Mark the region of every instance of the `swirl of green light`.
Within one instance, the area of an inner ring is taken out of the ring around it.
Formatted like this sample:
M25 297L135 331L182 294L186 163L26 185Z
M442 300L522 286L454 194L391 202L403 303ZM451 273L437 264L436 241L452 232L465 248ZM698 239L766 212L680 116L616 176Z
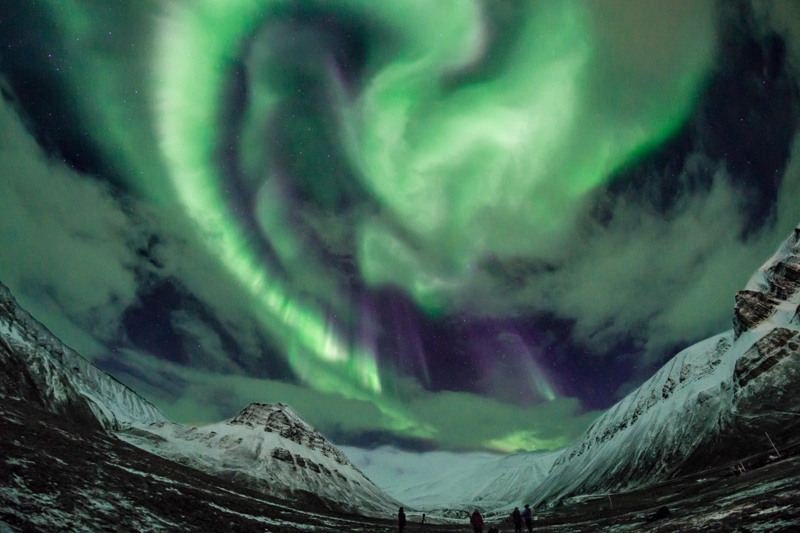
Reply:
M628 71L625 46L637 46L631 41L614 50L613 30L600 24L602 5L586 1L524 2L519 9L522 28L515 46L504 60L508 66L489 79L465 83L454 89L436 81L453 66L453 57L428 53L440 44L441 32L431 31L373 77L361 97L347 110L350 127L346 145L370 191L394 220L402 221L404 237L379 218L362 225L359 256L362 274L372 285L392 284L405 288L423 308L447 311L469 285L475 264L485 257L548 257L563 239L584 206L582 200L616 170L675 132L690 113L714 53L713 32L705 31L664 63L667 73Z
M375 403L390 420L390 427L421 437L431 437L433 429L417 421L395 402L381 394L381 381L374 355L356 346L348 346L338 339L323 314L312 306L294 298L290 290L281 285L254 253L244 231L236 223L226 207L214 161L216 135L215 120L220 109L225 70L235 53L242 37L248 35L271 10L284 2L267 3L254 0L224 1L201 0L184 5L175 4L161 29L154 89L159 96L158 118L161 148L170 170L170 176L179 200L190 218L196 223L209 249L223 259L222 263L252 294L260 316L271 334L283 347L292 368L300 378L319 390Z
M598 44L591 4L578 1L522 3L520 34L500 74L449 88L440 80L481 60L488 40L479 1L411 0L392 2L356 0L320 4L343 13L368 13L400 34L402 45L385 64L369 65L370 78L354 101L341 101L342 143L364 186L384 209L382 213L358 222L358 261L362 276L370 285L393 284L406 290L424 309L442 309L469 282L472 264L486 256L537 256L546 253L546 244L573 223L585 197L611 173L676 130L687 116L708 65L711 47L689 55L678 76L659 85L648 100L639 89L630 108L619 109L622 98L604 100L591 95L625 89L625 81L596 67L608 64ZM271 15L291 4L285 0L199 0L172 5L159 33L155 90L159 97L159 140L179 202L229 272L251 292L265 327L284 349L291 367L299 377L316 389L374 403L392 420L391 427L422 437L435 433L384 393L375 354L339 339L321 310L273 275L251 248L247 234L228 210L214 158L225 74L242 44ZM266 84L249 111L265 116L282 96Z

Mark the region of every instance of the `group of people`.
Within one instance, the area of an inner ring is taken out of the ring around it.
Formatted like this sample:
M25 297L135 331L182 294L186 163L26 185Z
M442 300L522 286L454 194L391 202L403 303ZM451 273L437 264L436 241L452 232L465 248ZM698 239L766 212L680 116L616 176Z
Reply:
M520 512L517 506L511 514L512 521L515 529L515 533L521 533L523 520L529 533L531 533L533 528L533 523L532 511L527 503L524 507L524 511Z
M533 529L533 524L532 511L527 503L522 512L516 506L511 514L511 519L514 526L515 533L522 533L522 528L523 520L528 532L531 533ZM469 517L470 523L475 533L483 533L484 522L481 513L476 509ZM400 507L398 514L398 519L399 533L403 533L407 522L403 507ZM492 528L487 533L497 533L497 528ZM425 513L422 516L422 524L425 520Z
M522 528L523 520L529 533L532 533L533 525L532 511L527 503L524 507L524 511L520 512L519 508L516 506L511 514L511 519L514 526L515 533L522 533ZM470 523L475 533L483 533L484 522L480 512L476 509L470 516ZM488 533L496 533L497 529L495 528L491 528Z

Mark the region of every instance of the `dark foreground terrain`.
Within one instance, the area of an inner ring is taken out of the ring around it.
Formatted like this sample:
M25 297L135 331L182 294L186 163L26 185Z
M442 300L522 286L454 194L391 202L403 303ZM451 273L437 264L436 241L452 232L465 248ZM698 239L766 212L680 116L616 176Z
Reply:
M380 532L397 531L393 521L334 513L310 496L289 504L269 499L254 491L149 454L96 429L86 428L18 400L0 397L0 531L251 531ZM729 465L639 491L589 498L539 514L535 530L557 532L602 531L733 531L750 532L773 531L800 531L800 457L795 455L796 447L786 447L779 458L766 454L744 459L745 473L734 475ZM410 524L406 531L446 532L470 530L465 520L464 525ZM514 531L509 521L489 519L485 532L493 525L504 531ZM671 516L654 522L647 521L662 505L669 508Z
M679 478L645 489L604 496L596 496L540 515L535 530L557 532L585 531L722 532L800 531L800 458L796 455L787 456L785 449L779 458L774 453L748 458L742 462L745 472L734 475L733 464ZM653 520L661 507L668 507L669 517Z

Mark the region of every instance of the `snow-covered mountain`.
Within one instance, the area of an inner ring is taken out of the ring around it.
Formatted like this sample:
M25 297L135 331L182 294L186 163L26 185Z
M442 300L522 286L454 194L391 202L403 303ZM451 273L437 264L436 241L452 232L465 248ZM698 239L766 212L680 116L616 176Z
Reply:
M401 504L380 489L352 464L347 457L286 405L253 403L229 420L198 428L164 421L146 426L140 426L118 434L124 440L158 455L208 472L234 479L276 497L295 500L304 499L333 508L361 514L392 516Z
M483 452L461 453L437 451L419 453L401 450L393 447L383 446L373 450L351 447L341 447L348 457L374 481L393 497L405 503L413 509L439 517L455 516L461 518L476 508L484 512L495 511L501 512L526 503L519 499L524 489L543 480L561 451L520 453L512 455L505 455Z
M104 429L115 430L137 423L151 423L167 420L160 410L126 386L104 372L63 343L44 326L18 305L6 286L0 283L0 394L31 401L48 410L88 424L100 424Z
M682 472L688 472L771 449L770 439L779 442L796 428L800 407L800 241L799 225L770 260L764 264L737 295L732 329L688 348L678 354L645 383L605 413L557 459L544 482L530 489L526 495L538 502L554 503L567 497L647 485Z
M201 428L189 428L172 422L155 406L72 350L17 304L7 287L0 283L0 396L25 401L79 424L109 431L141 448L212 474L222 474L274 496L374 515L396 513L399 503L373 484L335 447L286 405L252 404L232 419Z

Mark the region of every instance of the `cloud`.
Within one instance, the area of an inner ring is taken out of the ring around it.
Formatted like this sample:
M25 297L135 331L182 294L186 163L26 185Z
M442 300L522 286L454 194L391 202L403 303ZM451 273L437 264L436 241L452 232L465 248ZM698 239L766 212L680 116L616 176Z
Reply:
M323 433L341 440L367 442L357 436L366 434L380 435L380 443L395 442L409 444L408 432L391 429L392 422L371 402L349 399L339 394L319 392L306 387L276 380L258 379L235 373L226 374L185 367L162 361L143 353L128 351L118 354L117 359L125 362L116 369L115 376L154 402L172 419L190 425L201 425L216 422L233 416L251 402L287 403L307 421ZM586 429L598 412L579 413L580 407L577 400L564 398L529 407L521 407L472 394L455 392L429 392L422 389L412 380L406 378L400 385L402 395L406 396L405 404L420 424L430 424L438 429L427 442L439 449L462 450L492 449L507 452L536 449L549 449L565 446Z
M264 352L263 334L254 318L246 292L223 272L221 265L195 240L193 228L168 205L151 204L130 195L123 195L99 177L75 172L54 155L47 155L23 124L11 101L4 99L0 101L0 167L4 176L0 183L0 280L9 287L22 305L52 329L57 336L89 358L105 356L109 346L121 341L122 318L127 309L139 306L139 295L157 279L175 279L207 306L236 339L243 352L257 360ZM200 320L185 314L173 318L188 340L199 343L198 360L210 368L236 367L219 348L219 336Z
M589 232L578 253L568 258L562 270L552 277L549 303L559 315L576 319L575 337L590 340L597 349L611 345L616 337L632 334L646 339L655 346L664 346L708 333L723 326L720 320L736 289L759 264L753 264L753 258L763 256L763 250L751 251L751 244L738 242L742 224L736 192L718 177L710 191L687 198L679 212L668 218L622 201L614 211L614 218L606 228L598 224ZM663 320L665 315L670 315L677 306L690 312L694 321ZM702 312L693 311L689 304L698 292L705 299L697 303Z
M592 412L579 415L580 405L576 399L562 398L529 407L521 407L472 394L444 391L436 393L427 393L410 403L410 408L420 419L430 423L439 430L435 439L440 447L453 450L490 449L506 452L537 449L551 449L567 445L585 430L598 413Z
M695 341L730 327L733 297L800 219L800 206L796 201L800 178L793 162L787 170L779 196L781 200L776 219L748 238L742 239L745 218L742 212L742 191L731 185L720 168L710 189L683 198L680 207L667 216L620 199L613 210L613 218L607 225L589 221L567 246L557 268L533 276L526 287L515 296L521 301L528 300L541 310L549 310L558 316L575 320L573 338L601 354L621 338L636 338L645 350L645 363L654 363L653 357L662 356L661 350L682 343Z
M136 261L135 252L143 236L134 231L120 204L106 187L97 181L72 171L61 163L46 156L22 124L9 103L4 100L0 104L0 165L3 175L0 185L0 247L3 251L3 260L0 264L0 279L14 291L24 306L35 312L39 307L37 299L58 306L63 314L81 321L83 327L90 326L97 333L108 334L116 328L116 319L121 311L135 299L137 283L131 267Z

